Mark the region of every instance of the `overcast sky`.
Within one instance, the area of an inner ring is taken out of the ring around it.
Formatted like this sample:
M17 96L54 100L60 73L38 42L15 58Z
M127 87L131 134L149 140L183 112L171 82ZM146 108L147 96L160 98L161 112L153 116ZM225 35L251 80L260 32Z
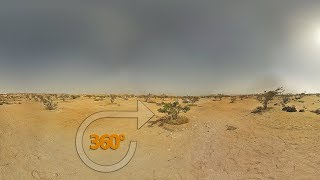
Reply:
M56 92L79 93L165 93L173 94L250 93L283 86L290 92L320 92L320 1L316 0L202 0L136 0L78 1L67 0L61 1L28 1L2 0L0 6L0 92Z

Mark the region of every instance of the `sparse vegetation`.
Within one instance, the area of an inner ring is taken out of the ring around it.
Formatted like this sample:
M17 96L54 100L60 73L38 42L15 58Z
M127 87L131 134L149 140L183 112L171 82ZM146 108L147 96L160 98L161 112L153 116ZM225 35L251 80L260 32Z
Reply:
M254 114L258 113L262 113L264 109L262 106L260 106L256 107L253 111L252 109L251 113L256 113Z
M247 98L249 97L246 95L241 95L239 96L240 100L248 99Z
M119 96L124 100L129 100L130 95L126 94Z
M191 102L188 100L190 99L185 98L184 99L183 97L182 102L186 104Z
M233 96L231 97L230 98L230 103L235 103L235 102L237 98L238 97Z
M153 95L149 93L150 94L144 95L143 94L144 102L149 102L150 100L153 96Z
M310 111L318 115L320 115L320 109L315 109L317 110Z
M195 96L191 96L193 97L190 97L191 104L193 105L200 100L200 97Z
M230 125L226 125L228 131L232 131L238 129L235 127Z
M306 93L300 93L302 94L295 95L295 99L297 100L302 99L305 95L306 97Z
M63 94L59 96L59 100L60 99L65 102L67 99L70 99L70 96L67 94Z
M297 112L297 110L295 106L286 106L281 110L288 112Z
M56 110L58 105L55 101L54 103L52 99L43 99L43 103L45 107L46 110Z
M110 102L113 104L115 101L117 97L116 95L112 94L110 96Z
M176 119L175 120L170 118L165 121L165 123L173 125L178 125L185 124L189 122L189 119L187 117L183 116L180 116Z
M161 94L160 97L161 100L164 101L165 101L166 97L167 98L169 97L165 94Z
M73 100L81 97L79 96L81 95L71 95L71 99L73 99Z
M170 121L178 121L179 115L181 112L185 113L190 110L190 107L188 106L183 106L177 101L176 101L172 103L164 103L162 106L162 108L158 109L158 112L167 114L167 117L168 115Z
M224 96L223 94L219 94L215 96L212 97L214 97L213 101L221 101Z
M289 100L291 100L289 95L283 95L285 96L280 96L282 97L282 101L283 105L285 105L291 101Z
M258 95L257 99L262 103L263 110L266 110L268 108L268 104L276 95L280 94L284 91L282 87L279 87L281 88L276 88L278 89L270 91L266 91L262 94Z

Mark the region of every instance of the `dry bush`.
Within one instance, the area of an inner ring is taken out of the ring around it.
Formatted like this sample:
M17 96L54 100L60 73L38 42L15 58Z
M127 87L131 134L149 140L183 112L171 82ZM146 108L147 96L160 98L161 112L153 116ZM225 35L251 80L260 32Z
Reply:
M94 100L95 101L102 101L108 96L104 95L94 95L92 96Z
M265 109L261 106L256 107L253 111L252 109L251 113L256 113L254 114L258 113L262 113L264 110Z
M1 95L0 98L0 105L8 104L7 99L6 101L6 96L5 95Z
M0 105L9 104L8 102L4 100L0 100Z
M235 103L235 102L237 98L235 96L231 96L233 97L230 97L230 103Z
M189 96L189 99L191 103L191 105L193 105L200 100L200 97L195 96L191 96L190 98Z
M65 101L72 98L71 97L71 96L67 94L61 94L59 97L58 95L58 99L62 99L60 100Z
M186 104L189 103L190 103L189 99L185 98L182 98L182 102Z
M196 96L183 96L182 98L182 102L186 104L189 103L190 103L190 106L195 106L195 103L200 100L200 97Z
M149 102L150 100L150 99L154 96L150 93L146 95L142 95L143 99L144 97L144 102Z
M310 111L318 115L320 115L320 109L315 109L317 110Z
M295 99L297 100L302 99L305 95L306 97L306 93L300 93L302 94L295 95Z
M131 95L125 94L121 95L120 94L120 98L122 98L124 100L128 100L130 96Z
M221 101L224 96L225 98L225 95L221 94L217 94L219 95L212 96L214 97L213 101L218 101L216 100Z
M44 99L43 102L44 105L46 110L53 110L57 109L58 104L51 99Z
M283 105L284 105L290 102L291 98L290 100L290 95L283 95L285 96L281 96Z
M241 95L239 96L240 100L248 99L247 98L249 97L246 95Z
M166 98L168 98L168 95L164 94L162 94L158 97L163 101L165 101Z
M110 102L113 104L115 101L117 97L116 95L112 94L110 94L109 98L110 96Z
M92 95L89 94L85 95L85 97L90 99L94 96Z
M233 131L237 129L238 128L230 125L226 125L227 130L229 131Z
M70 96L72 100L73 98L73 100L81 97L79 96L81 95L72 95Z
M281 110L288 112L297 112L297 110L295 106L286 106Z

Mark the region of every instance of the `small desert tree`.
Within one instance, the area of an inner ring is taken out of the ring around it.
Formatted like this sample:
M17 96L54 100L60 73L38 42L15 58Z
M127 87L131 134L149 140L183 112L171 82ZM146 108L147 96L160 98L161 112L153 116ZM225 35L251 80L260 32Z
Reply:
M283 95L282 98L282 105L284 106L288 103L289 103L291 99L290 100L290 95Z
M115 101L117 97L116 95L112 94L110 96L110 102L113 104Z
M189 99L192 105L193 105L198 101L200 100L200 97L195 96L191 96L190 98L189 96Z
M258 96L258 100L262 103L264 111L265 110L268 108L268 104L276 95L280 94L284 91L282 87L279 87L281 88L276 88L278 89L270 91L266 91L262 94Z
M144 97L144 101L146 102L150 102L149 101L152 97L153 96L150 92L149 94L142 96Z
M188 106L181 106L179 102L177 101L176 101L172 103L163 103L162 108L158 109L158 112L167 114L172 120L174 120L178 119L179 115L181 112L185 113L190 110L190 107Z

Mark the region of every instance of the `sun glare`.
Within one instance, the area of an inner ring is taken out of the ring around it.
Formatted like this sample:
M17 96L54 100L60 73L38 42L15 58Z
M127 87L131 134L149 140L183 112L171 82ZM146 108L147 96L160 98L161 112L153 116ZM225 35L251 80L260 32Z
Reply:
M314 33L314 39L316 44L320 45L320 27L316 29Z

